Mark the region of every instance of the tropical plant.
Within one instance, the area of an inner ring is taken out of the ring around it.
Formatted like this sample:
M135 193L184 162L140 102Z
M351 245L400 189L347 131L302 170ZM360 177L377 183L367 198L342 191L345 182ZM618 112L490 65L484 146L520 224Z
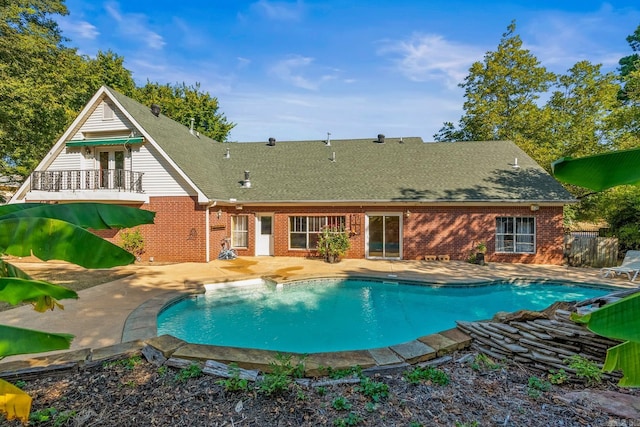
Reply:
M640 293L636 293L614 303L608 304L588 314L581 316L575 314L571 317L576 321L586 324L588 328L595 333L609 338L621 340L624 342L609 349L602 369L607 372L618 370L623 371L623 376L619 382L619 386L640 387ZM640 177L637 166L640 155L640 150L632 149L597 155L577 159L563 158L554 162L552 166L556 178L565 182L585 187L595 191L599 191L625 184L640 185Z
M349 234L343 228L331 227L325 227L319 235L317 245L317 250L320 255L324 257L326 261L333 262L339 260L340 257L346 254L350 246Z
M107 268L133 263L134 255L92 233L89 229L123 228L152 223L155 213L148 211L123 206L92 203L52 204L25 203L0 206L0 254L23 257L32 255L44 261L59 260L70 262L86 268ZM63 307L57 300L79 297L76 292L61 286L33 279L26 273L10 263L7 259L0 259L0 300L15 305L25 302L32 304L36 311L41 312ZM51 333L0 325L0 359L6 356L69 349L73 336L62 333ZM19 408L14 407L10 409L7 400L7 383L0 379L0 412L4 412L8 417L17 417L27 423L31 401L22 401Z

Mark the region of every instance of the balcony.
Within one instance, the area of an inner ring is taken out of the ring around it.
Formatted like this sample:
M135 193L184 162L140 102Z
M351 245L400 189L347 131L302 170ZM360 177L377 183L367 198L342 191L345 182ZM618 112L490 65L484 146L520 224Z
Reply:
M56 192L63 191L106 190L143 193L142 180L143 173L120 169L96 169L92 170L63 170L57 171L53 170L32 172L31 177L31 190L36 191L45 191Z

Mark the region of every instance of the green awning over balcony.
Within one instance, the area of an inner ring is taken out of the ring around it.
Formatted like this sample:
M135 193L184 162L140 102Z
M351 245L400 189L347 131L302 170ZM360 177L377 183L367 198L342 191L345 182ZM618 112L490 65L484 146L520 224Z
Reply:
M67 141L66 144L67 147L73 147L96 146L110 145L141 144L145 138L141 137L131 137L129 138L113 138L95 139L73 140Z

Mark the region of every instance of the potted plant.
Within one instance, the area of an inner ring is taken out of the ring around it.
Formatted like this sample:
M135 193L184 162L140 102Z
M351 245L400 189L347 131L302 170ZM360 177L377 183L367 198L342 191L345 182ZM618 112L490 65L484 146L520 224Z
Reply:
M486 243L484 242L479 242L476 246L475 264L484 265L485 263L485 256L487 249Z
M328 262L331 263L338 262L342 256L346 253L350 246L349 234L344 229L340 229L333 227L325 227L322 231L318 239L317 246L318 253Z

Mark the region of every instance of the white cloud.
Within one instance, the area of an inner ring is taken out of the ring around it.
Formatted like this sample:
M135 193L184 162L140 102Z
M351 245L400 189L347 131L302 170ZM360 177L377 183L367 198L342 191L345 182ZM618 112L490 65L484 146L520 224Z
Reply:
M244 68L250 65L251 64L251 60L247 58L241 57L237 57L237 67L240 68Z
M269 69L270 73L283 81L300 88L311 90L317 90L322 83L331 80L336 79L337 70L331 70L331 73L320 75L319 77L311 78L303 75L303 71L308 71L310 66L313 62L314 58L297 55L278 62Z
M454 86L461 82L468 73L468 69L472 63L482 59L484 53L478 47L450 42L440 35L415 33L409 40L386 41L382 43L382 47L378 50L378 54L395 56L394 62L398 71L413 81L443 80L449 86Z
M94 40L100 33L96 26L86 21L76 21L68 16L60 17L58 23L62 31L66 35L70 35L75 36L82 39L89 40Z
M166 43L161 35L149 29L147 16L142 14L121 14L119 4L115 2L111 2L104 5L108 14L116 21L119 32L130 37L131 41L138 41L143 43L149 48L156 50L162 49Z
M257 2L252 4L251 8L270 19L282 21L297 21L301 19L304 13L304 5L302 1L297 1L293 3L289 2L280 2L264 0L260 0Z
M626 37L637 27L637 23L640 18L640 11L626 8L614 8L609 4L604 3L601 8L590 13L552 12L543 12L533 17L522 29L522 37L528 47L541 63L554 71L563 73L577 62L583 60L587 60L594 64L602 63L605 71L615 70L618 64L618 60L632 52L626 43ZM518 27L518 33L522 28Z

